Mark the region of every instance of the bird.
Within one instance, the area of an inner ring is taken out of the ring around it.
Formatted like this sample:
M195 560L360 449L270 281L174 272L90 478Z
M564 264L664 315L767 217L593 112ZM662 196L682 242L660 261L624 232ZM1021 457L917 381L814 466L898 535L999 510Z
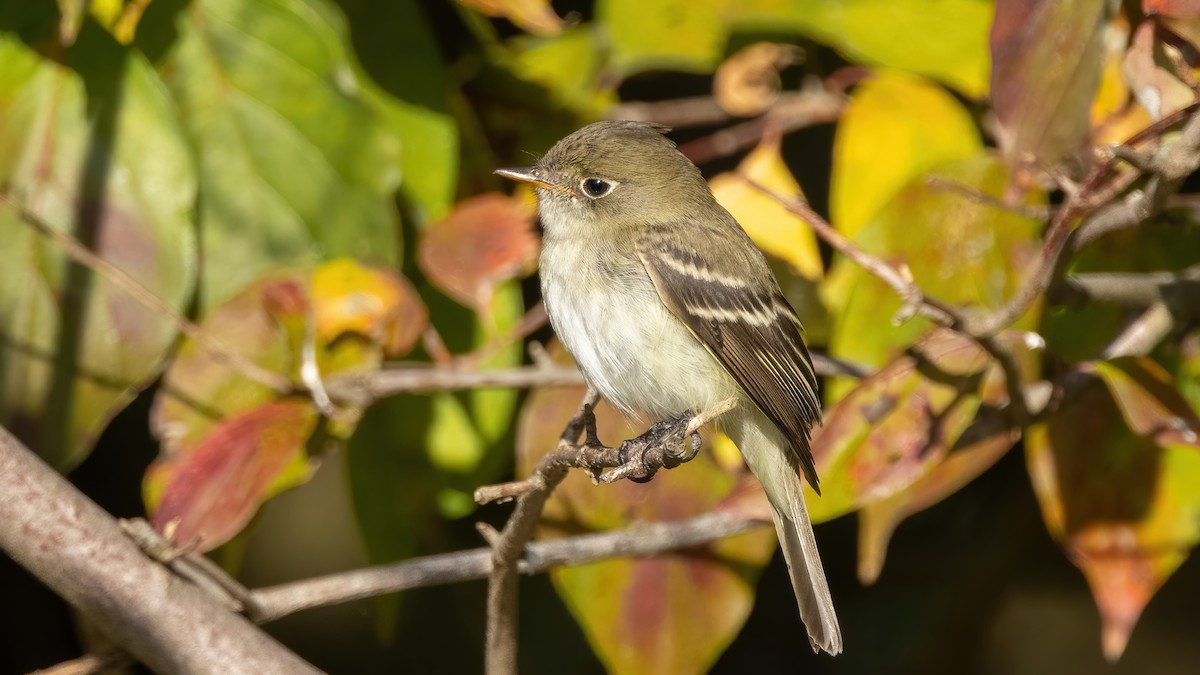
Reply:
M698 413L732 397L739 403L719 420L767 495L801 616L814 652L841 653L843 640L801 486L806 480L819 495L819 482L810 446L812 429L822 421L817 379L796 313L783 294L765 258L733 216L719 204L699 170L666 135L670 129L657 124L623 120L592 123L561 139L532 166L496 169L498 175L534 186L543 233L539 269L542 298L553 329L575 360L589 385L611 404L632 416L643 414L662 420Z

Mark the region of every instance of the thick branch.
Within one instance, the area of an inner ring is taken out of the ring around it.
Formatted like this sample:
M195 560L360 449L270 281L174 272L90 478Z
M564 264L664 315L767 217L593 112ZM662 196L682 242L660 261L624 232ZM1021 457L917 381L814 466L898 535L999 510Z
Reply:
M88 617L118 645L155 670L164 673L302 673L318 671L242 617L232 613L199 590L151 560L124 534L114 519L33 454L4 429L0 428L0 548Z

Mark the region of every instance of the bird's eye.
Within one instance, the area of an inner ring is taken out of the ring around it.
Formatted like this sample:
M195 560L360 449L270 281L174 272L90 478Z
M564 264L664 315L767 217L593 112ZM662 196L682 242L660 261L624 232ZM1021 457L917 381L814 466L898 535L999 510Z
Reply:
M581 186L584 193L591 198L599 198L608 194L613 188L612 184L601 179L595 178L587 178L582 181Z

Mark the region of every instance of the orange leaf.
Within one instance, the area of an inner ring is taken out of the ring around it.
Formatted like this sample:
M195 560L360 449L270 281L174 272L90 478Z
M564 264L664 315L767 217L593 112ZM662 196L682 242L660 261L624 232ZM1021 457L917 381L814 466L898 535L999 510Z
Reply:
M1158 447L1155 437L1139 435L1130 430L1111 395L1099 381L1089 382L1075 401L1043 423L1030 427L1026 439L1027 465L1047 528L1088 580L1101 615L1104 655L1112 661L1120 656L1145 605L1200 540L1200 494L1195 489L1200 480L1200 455L1191 448L1174 446Z
M460 201L446 217L426 230L419 245L418 258L420 266L433 284L459 302L482 313L489 307L494 287L504 281L526 275L532 272L540 244L533 230L533 211L521 201L495 192Z
M312 290L317 339L328 344L347 331L363 335L384 346L389 356L402 356L412 349L428 322L427 310L410 282L397 272L386 268L367 266L347 257L322 264L313 274Z
M556 35L562 31L563 21L554 11L547 0L459 0L460 4L473 8L488 16L508 18L513 24L528 32L539 35Z
M182 453L177 459L155 467L154 472L165 474L166 488L152 521L156 529L173 541L185 544L197 541L200 552L210 550L228 541L247 524L265 498L274 480L300 452L313 428L317 416L311 405L304 401L290 400L267 403L218 424L194 447Z

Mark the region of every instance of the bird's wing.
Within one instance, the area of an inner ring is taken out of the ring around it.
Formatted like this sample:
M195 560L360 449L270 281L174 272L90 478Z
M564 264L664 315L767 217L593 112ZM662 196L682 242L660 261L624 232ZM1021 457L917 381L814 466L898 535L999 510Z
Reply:
M806 479L819 495L819 484L809 443L810 430L821 420L820 403L814 369L807 349L802 339L800 321L772 279L770 283L752 282L745 275L721 270L731 263L706 261L670 237L651 235L639 242L638 253L663 303L709 350L758 407L787 437ZM764 262L759 261L765 275L770 276Z

